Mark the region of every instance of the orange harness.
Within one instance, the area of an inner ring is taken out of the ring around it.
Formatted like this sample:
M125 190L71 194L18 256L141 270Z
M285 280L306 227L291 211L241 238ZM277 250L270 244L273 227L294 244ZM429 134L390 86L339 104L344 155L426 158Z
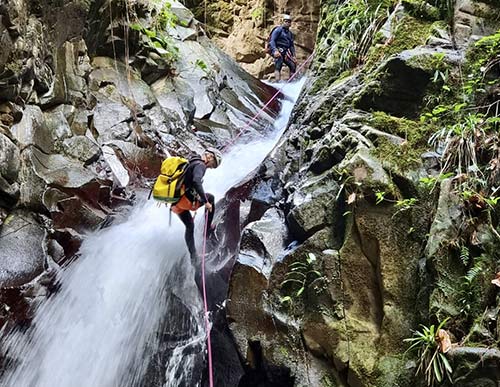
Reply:
M185 211L196 211L201 205L202 204L198 201L191 202L184 194L179 201L174 205L171 206L171 210L176 214L179 214Z

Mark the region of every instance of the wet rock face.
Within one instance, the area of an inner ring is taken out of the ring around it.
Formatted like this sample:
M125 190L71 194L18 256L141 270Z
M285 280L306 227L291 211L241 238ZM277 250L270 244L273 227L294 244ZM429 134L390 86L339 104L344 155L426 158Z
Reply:
M362 65L336 79L321 72L313 76L295 110L284 140L270 159L276 166L272 181L277 182L283 193L282 201L271 204L284 213L291 243L284 250L269 255L268 247L276 246L270 237L255 234L250 226L242 232L240 249L230 282L228 309L229 324L241 353L252 363L255 349L270 364L291 368L296 383L313 384L318 374L333 385L366 386L411 385L420 383L413 364L400 356L408 349L404 341L421 322L432 323L434 316L452 316L460 322L458 285L467 271L458 260L459 253L445 241L456 240L464 220L463 205L453 191L452 181L445 181L431 193L422 186L421 177L436 174L442 167L441 155L426 143L418 146L415 163L409 168L402 165L409 156L405 149L413 146L409 129L400 131L389 123L375 124L377 115L393 117L398 123L411 123L418 134L425 130L420 118L435 90L436 58L440 58L451 73L466 67L465 47L498 29L498 18L494 24L488 14L499 14L495 2L458 1L454 10L454 31L436 27L425 16L435 21L438 4L421 2L432 12L413 21L431 34L420 43L412 42L396 53L397 31L415 15L409 17L410 7L398 7L389 18L385 43L373 42L374 50L388 47L390 54L364 72ZM457 356L455 375L463 386L491 385L499 370L493 361L476 368L473 351L466 350ZM497 256L498 236L492 238L488 230L497 227L498 220L488 221L481 226L473 227L473 251L477 248L488 258L487 271L493 273ZM490 317L498 308L489 283L478 280L483 291L478 298L478 319L485 313ZM472 328L472 334L488 343L498 335L498 320L487 317L488 323ZM325 360L327 372L318 361L305 370L297 364L296 358ZM420 204L403 208L395 204L414 199ZM393 157L380 150L383 143L395 151ZM320 42L330 48L332 43L320 35ZM262 213L254 212L258 220Z
M208 144L221 146L238 133L276 90L243 72L233 61L210 42L189 10L174 1L170 9L180 21L167 32L178 53L175 70L159 49L144 44L144 36L129 30L130 61L127 66L117 58L124 55L124 25L126 21L122 2L113 2L112 7L116 28L110 33L108 2L71 1L48 9L44 1L28 2L19 1L0 5L0 40L4 45L0 53L0 233L0 257L5 266L0 269L0 287L37 287L38 275L47 273L48 267L58 268L77 254L85 233L111 223L118 211L134 202L133 189L156 177L165 154L187 154L191 151L201 152ZM280 106L275 100L246 131L264 132L269 129ZM152 22L159 11L148 7L163 7L163 3L137 3L137 13L144 17L144 23ZM27 209L24 218L31 219L28 225L19 224L18 208ZM21 299L6 298L12 309L25 298L24 294L16 293ZM38 223L39 214L43 214L43 224ZM24 316L10 316L20 322Z

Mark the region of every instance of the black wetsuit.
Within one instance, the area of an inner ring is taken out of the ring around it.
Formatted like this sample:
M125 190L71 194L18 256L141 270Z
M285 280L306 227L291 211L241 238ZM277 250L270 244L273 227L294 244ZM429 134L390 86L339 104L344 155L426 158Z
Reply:
M206 166L200 156L194 156L189 159L189 163L186 169L183 182L185 186L185 196L192 202L199 202L202 206L208 201L212 206L212 211L208 212L207 227L207 232L211 233L211 225L215 211L214 196L209 193L205 193L202 183L206 170ZM186 210L177 215L186 227L185 232L185 240L193 262L198 259L194 239L194 220L189 210Z

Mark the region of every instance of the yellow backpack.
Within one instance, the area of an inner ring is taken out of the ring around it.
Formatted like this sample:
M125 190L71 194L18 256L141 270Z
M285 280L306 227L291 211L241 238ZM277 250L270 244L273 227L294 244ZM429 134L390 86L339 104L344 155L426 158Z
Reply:
M174 156L166 159L162 162L160 174L157 178L152 190L153 197L154 199L168 203L176 203L185 192L183 184L184 173L188 164L188 160L181 157Z

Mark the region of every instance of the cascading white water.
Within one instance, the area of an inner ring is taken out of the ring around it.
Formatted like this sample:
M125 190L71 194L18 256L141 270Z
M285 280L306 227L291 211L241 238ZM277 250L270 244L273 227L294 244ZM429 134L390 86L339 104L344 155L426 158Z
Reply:
M137 204L127 221L87 236L81 248L80 258L59 273L60 290L41 305L36 312L32 325L27 331L11 333L2 343L2 352L13 360L0 381L2 387L120 387L137 385L145 374L148 366L148 353L153 353L160 324L168 324L168 316L175 313L170 306L165 289L182 300L182 304L189 307L189 313L183 324L185 340L180 342L172 351L165 375L165 386L178 386L182 377L191 386L188 379L196 366L193 356L185 348L196 345L201 352L204 348L205 336L200 295L194 281L194 272L189 260L183 237L183 226L174 215L170 228L168 209L150 201ZM285 86L283 92L294 100L284 100L282 111L275 124L275 129L269 137L241 145L236 145L226 154L220 168L208 170L205 179L205 189L219 199L233 185L255 168L265 157L282 133L304 80Z

